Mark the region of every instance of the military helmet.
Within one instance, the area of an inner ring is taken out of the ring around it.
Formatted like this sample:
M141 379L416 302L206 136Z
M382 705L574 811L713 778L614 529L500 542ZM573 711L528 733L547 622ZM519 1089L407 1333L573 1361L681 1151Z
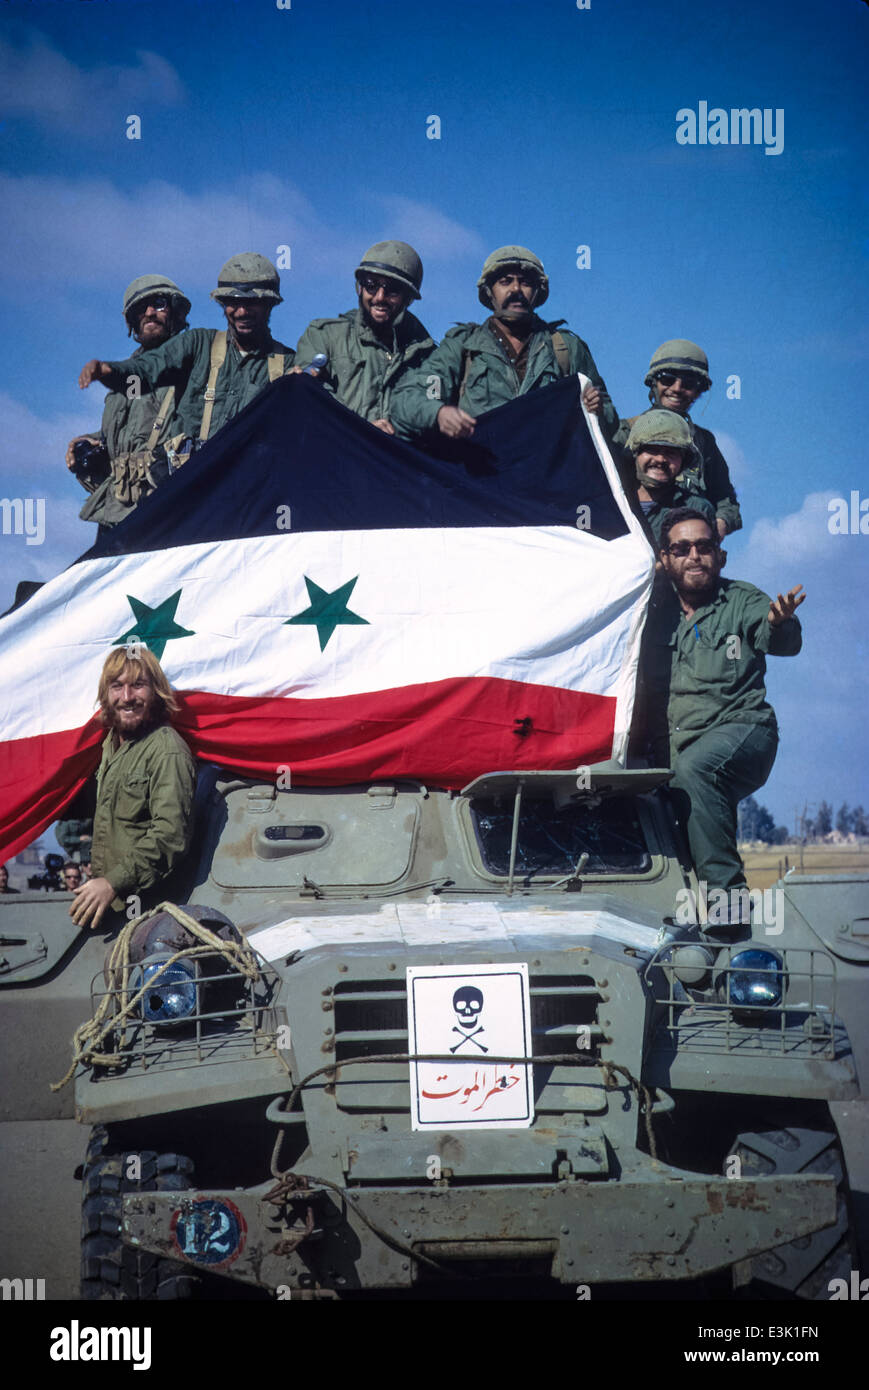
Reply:
M280 278L277 270L270 260L260 254L248 252L234 255L222 267L219 273L217 288L211 292L211 297L218 302L231 299L245 299L266 300L276 304L283 301L279 292Z
M354 273L357 278L363 273L381 274L397 281L410 290L414 299L421 299L420 291L423 275L423 266L419 256L412 246L401 241L390 240L374 244L364 254Z
M518 265L521 269L534 271L539 280L539 289L535 304L535 309L543 304L549 295L549 281L539 258L527 248L515 245L509 245L498 248L487 257L477 282L478 294L481 303L486 307L492 307L490 283L507 266Z
M155 274L146 274L136 278L125 289L123 303L123 312L131 335L134 327L131 314L136 305L156 295L163 294L170 296L174 313L183 320L191 310L191 303L176 284L167 277Z
M645 380L646 386L651 386L654 379L661 371L689 372L702 378L707 388L712 384L709 374L708 358L702 349L696 344L688 340L675 339L666 341L653 353Z
M635 455L642 450L654 445L679 449L693 454L697 452L687 420L677 412L661 408L649 410L637 417L633 424L626 442L626 448Z

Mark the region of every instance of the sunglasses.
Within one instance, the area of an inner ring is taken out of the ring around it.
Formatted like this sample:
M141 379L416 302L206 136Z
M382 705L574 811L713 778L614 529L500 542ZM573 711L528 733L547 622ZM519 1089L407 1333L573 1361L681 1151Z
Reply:
M692 550L696 550L699 556L708 556L714 554L718 548L715 542L711 540L701 540L697 541L679 541L664 547L668 553L677 558L686 558Z
M366 292L373 295L382 289L388 298L401 298L404 291L393 282L368 276L360 277L360 284Z
M656 375L655 381L666 387L672 386L676 381L680 381L683 386L692 389L702 389L705 385L703 378L691 373L676 373L668 371L662 371Z
M160 294L151 297L135 306L135 313L140 316L144 314L149 307L157 311L171 307L171 299L169 295Z

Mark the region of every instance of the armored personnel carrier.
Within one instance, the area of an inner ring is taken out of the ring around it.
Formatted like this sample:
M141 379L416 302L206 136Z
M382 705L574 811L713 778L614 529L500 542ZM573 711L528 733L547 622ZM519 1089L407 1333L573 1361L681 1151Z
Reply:
M867 885L859 879L791 877L755 899L752 927L717 929L683 847L667 794L668 772L603 763L576 773L493 772L452 793L408 781L317 790L223 778L216 768L199 782L196 843L181 907L146 914L112 941L78 932L66 914L68 895L27 893L1 903L4 1052L11 1073L27 1079L6 1114L26 1118L71 1114L73 1085L50 1092L67 1065L56 1044L92 1015L97 1024L78 1044L74 1111L92 1132L83 1179L82 1294L87 1298L138 1299L211 1295L321 1298L469 1289L483 1279L534 1279L551 1297L604 1285L666 1286L820 1298L861 1264L857 1246L867 1198L864 1078L869 1075Z

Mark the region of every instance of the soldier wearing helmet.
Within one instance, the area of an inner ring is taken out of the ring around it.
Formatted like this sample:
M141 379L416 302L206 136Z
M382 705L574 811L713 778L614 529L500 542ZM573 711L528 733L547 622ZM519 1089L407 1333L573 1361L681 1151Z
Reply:
M412 246L400 241L385 241L374 244L365 253L354 273L359 306L335 318L316 319L310 323L297 344L296 363L303 370L321 353L328 361L317 373L324 386L346 406L389 434L395 432L389 418L391 398L400 380L423 363L436 345L421 322L407 310L411 302L419 299L424 267Z
M80 374L79 385L85 389L95 379L116 390L129 389L130 379L137 379L143 392L171 383L176 389L176 436L168 451L170 468L186 460L191 450L202 444L261 392L267 384L292 369L294 352L270 336L269 317L274 306L282 302L277 269L266 257L252 252L232 256L222 268L211 297L222 306L227 324L226 330L195 328L124 361L89 360Z
M393 416L398 432L408 437L436 430L453 439L472 436L477 416L519 396L581 371L592 381L583 396L588 409L598 414L607 437L613 434L619 422L587 344L573 333L561 328L562 320L547 323L536 313L549 296L549 281L539 257L524 247L512 245L499 248L487 258L477 284L479 301L492 312L484 324L466 323L453 327L424 365L401 385L394 398Z
M689 419L690 407L712 385L707 356L698 345L688 340L676 339L665 342L653 353L645 379L653 409L665 409L678 413L687 422L697 455L680 477L680 483L690 487L694 493L708 499L714 508L719 539L742 527L741 514L726 462L718 447L714 434ZM630 430L641 416L621 422L615 443L624 445Z
M636 418L625 445L635 461L637 501L657 553L660 549L661 531L667 517L673 509L690 506L714 524L715 514L712 504L695 490L690 480L698 455L688 423L683 417L669 410L653 409Z
M157 484L153 468L156 452L173 433L174 392L168 385L130 396L122 391L112 391L105 400L100 436L81 436L70 441L66 454L67 467L76 468L76 445L91 444L90 455L97 466L75 469L80 481L92 494L80 513L82 519L98 522L103 527L114 527ZM135 278L124 293L123 310L129 333L140 345L133 357L160 345L186 328L190 302L173 281L162 275L148 274Z

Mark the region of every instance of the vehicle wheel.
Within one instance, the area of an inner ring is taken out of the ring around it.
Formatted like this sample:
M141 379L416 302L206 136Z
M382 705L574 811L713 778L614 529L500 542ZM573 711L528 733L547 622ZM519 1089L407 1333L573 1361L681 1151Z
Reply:
M834 1225L772 1249L741 1263L734 1271L738 1285L763 1286L775 1296L791 1293L795 1298L829 1300L829 1281L835 1278L849 1279L850 1271L856 1267L850 1208L842 1154L836 1133L792 1127L738 1135L728 1152L740 1156L742 1177L806 1174L828 1174L836 1177L838 1188L837 1219Z
M85 1300L174 1300L191 1298L198 1283L198 1276L185 1265L124 1245L120 1239L122 1200L124 1193L143 1191L182 1191L193 1186L193 1165L190 1159L176 1154L159 1154L149 1151L107 1152L108 1136L103 1128L92 1131L83 1173L81 1295ZM127 1176L131 1166L127 1159L137 1157L140 1176L137 1180Z

